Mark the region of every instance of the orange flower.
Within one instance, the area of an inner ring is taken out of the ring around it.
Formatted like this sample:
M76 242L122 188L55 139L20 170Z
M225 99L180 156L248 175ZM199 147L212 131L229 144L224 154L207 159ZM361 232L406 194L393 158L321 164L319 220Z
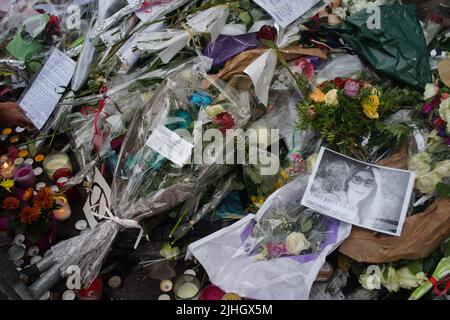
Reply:
M21 223L26 224L31 224L37 221L41 214L41 208L35 206L33 207L25 206L27 207L22 208L19 217Z
M23 200L26 201L27 201L31 198L33 194L33 190L32 188L28 188L25 192L23 196Z
M315 88L313 92L310 95L310 99L314 101L315 102L324 102L326 97L324 93L318 88Z
M14 210L18 208L19 206L19 202L16 198L12 197L8 197L4 199L3 204L3 209L8 210Z
M50 209L53 205L53 201L52 192L50 188L48 187L44 187L46 188L41 189L38 193L34 200L34 206L36 207L40 207L46 209Z

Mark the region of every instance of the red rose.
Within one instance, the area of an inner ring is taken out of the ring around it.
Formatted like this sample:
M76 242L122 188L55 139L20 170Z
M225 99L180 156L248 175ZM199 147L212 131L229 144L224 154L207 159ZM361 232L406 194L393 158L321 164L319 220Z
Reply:
M335 78L335 79L331 81L336 87L342 89L344 88L347 81L348 80L345 80L339 77Z
M225 133L227 129L232 129L234 126L234 120L231 115L227 112L223 112L219 114L214 118L214 123L218 126L221 131Z
M258 40L268 40L273 41L276 39L277 35L277 30L275 27L267 25L265 25L260 28L260 29L257 36Z

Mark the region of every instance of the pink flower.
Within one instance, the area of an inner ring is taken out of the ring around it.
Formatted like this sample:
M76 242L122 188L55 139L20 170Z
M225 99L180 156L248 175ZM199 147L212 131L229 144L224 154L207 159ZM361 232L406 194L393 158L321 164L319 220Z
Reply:
M447 93L442 93L441 98L442 101L445 100L450 97L450 95Z
M16 147L12 146L7 148L8 152L8 156L13 159L16 159L18 156L19 151Z
M309 117L312 119L314 119L316 117L316 113L313 107L309 107L307 112Z
M360 84L357 82L352 80L348 80L345 85L344 90L344 94L348 97L352 98L356 98L358 96L360 89Z
M270 257L273 258L279 257L286 254L286 247L285 243L281 243L275 244L270 242L267 245L268 252Z
M314 67L312 63L305 58L301 58L297 60L296 60L294 64L293 68L296 73L305 75L308 80L310 80L312 77L314 73Z

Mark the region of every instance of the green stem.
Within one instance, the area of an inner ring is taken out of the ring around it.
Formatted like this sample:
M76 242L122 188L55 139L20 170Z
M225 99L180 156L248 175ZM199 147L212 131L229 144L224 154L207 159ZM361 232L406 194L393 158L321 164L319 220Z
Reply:
M63 130L55 134L47 135L34 140L30 141L17 145L17 147L19 147L26 146L39 141L44 140L48 138L50 138L54 136L62 134L69 131L73 129L74 128L69 128L64 130Z

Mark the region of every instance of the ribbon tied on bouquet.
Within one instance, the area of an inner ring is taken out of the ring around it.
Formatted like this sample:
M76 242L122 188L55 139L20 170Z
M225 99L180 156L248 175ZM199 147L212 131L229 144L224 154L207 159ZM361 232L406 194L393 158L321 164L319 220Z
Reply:
M140 231L137 237L136 241L134 245L135 250L138 246L142 238L144 233L144 229L142 227L136 220L130 219L119 218L119 217L113 215L109 208L105 207L106 215L101 215L96 213L92 213L93 216L102 219L110 220L113 221L123 227L129 229L140 229ZM97 206L99 205L95 205L91 209Z

